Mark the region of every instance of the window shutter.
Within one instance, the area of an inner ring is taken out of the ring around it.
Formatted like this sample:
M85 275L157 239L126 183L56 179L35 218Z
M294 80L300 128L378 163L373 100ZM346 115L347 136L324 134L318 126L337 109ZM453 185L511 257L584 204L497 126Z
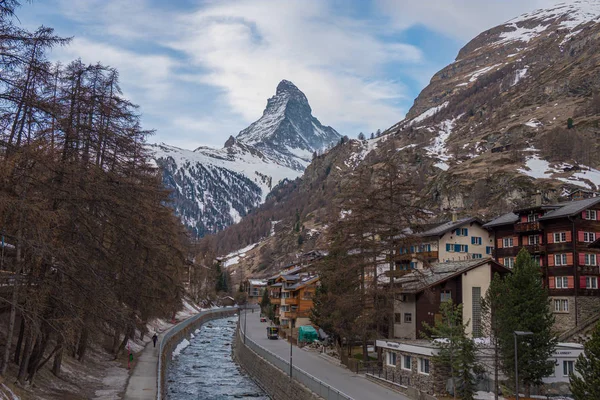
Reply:
M503 243L502 239L497 239L497 247L499 248L503 248Z
M580 276L580 283L579 288L584 288L588 287L586 285L586 277L584 276Z
M544 265L544 258L542 257L540 257L539 263L540 267L543 267Z
M476 238L475 237L471 237L471 244L475 244L475 240Z
M468 230L466 227L464 230L464 236L468 236Z
M582 217L582 219L586 219L586 211L582 211L581 219Z
M584 232L582 231L578 231L578 242L584 242Z
M574 278L573 276L569 276L568 278L567 276L568 284L568 288L570 289L574 288Z
M567 242L571 242L572 240L572 233L571 231L567 231L566 234L566 240Z
M547 243L549 244L554 243L554 240L553 233L548 233L547 236Z
M567 253L567 265L573 265L573 253Z
M465 252L469 253L468 252L468 245L465 245Z
M579 266L585 265L585 254L583 253L579 253L579 261L578 265L581 265Z
M454 247L455 252L460 252L461 250L461 245L457 244L455 244Z
M502 265L504 265L504 259L502 258L498 258L498 263Z
M555 265L555 261L554 254L550 254L548 257L548 265L551 267Z
M550 289L554 289L555 287L555 278L554 276L550 276L549 279L549 287Z
M451 244L446 244L446 251L449 252L451 251Z
M513 239L513 245L514 247L518 247L519 245L519 236L514 236Z
M528 222L528 217L526 215L522 215L521 218L521 222Z
M539 244L543 244L543 235L541 234L538 235L539 243Z

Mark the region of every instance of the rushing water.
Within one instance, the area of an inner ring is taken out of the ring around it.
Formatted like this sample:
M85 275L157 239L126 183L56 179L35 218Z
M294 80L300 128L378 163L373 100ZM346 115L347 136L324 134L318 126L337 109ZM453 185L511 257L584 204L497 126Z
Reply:
M190 345L184 349L170 363L167 374L168 400L175 400L202 399L213 400L243 398L251 398L263 400L270 399L246 374L242 372L232 359L232 342L238 316L209 321L194 332L194 337L189 339Z

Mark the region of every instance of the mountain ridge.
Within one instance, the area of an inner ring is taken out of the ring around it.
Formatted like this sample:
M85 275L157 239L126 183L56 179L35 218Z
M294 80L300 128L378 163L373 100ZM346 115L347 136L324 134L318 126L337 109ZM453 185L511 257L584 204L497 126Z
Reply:
M276 94L268 99L266 107L261 117L247 128L239 132L236 137L230 136L222 148L200 146L192 151L161 143L148 146L158 168L162 169L164 186L172 190L173 207L176 213L192 231L198 237L217 232L236 222L265 200L272 187L284 179L294 179L301 175L315 153L321 153L342 137L332 127L324 126L314 117L307 98L291 81L282 80L277 87Z

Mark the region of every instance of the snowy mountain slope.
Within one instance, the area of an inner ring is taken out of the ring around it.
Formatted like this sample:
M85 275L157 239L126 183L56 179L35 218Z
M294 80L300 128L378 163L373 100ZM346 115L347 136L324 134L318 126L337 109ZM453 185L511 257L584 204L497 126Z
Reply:
M314 117L306 96L291 82L284 80L277 86L276 95L270 98L261 118L239 133L236 139L240 142L253 146L261 151L268 157L282 164L302 172L310 162L314 152L325 148L329 145L339 140L341 136L332 127L324 126Z
M178 148L162 143L149 146L157 165L162 169L165 186L173 190L173 207L184 223L199 237L217 232L234 223L264 201L271 188L283 179L294 179L300 176L310 161L314 152L320 152L339 140L340 135L330 127L325 127L313 116L305 95L289 81L283 81L278 85L276 95L269 99L262 117L238 134L237 138L230 137L223 148L200 147L192 151Z

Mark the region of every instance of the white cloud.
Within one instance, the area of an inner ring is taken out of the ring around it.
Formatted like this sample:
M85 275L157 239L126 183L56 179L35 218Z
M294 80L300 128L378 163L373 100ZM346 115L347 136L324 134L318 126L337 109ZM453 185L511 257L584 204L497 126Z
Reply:
M436 0L432 1L400 0L374 0L381 11L390 18L396 30L402 30L420 23L431 29L466 42L482 32L526 12L536 9L548 7L556 4L560 0Z

